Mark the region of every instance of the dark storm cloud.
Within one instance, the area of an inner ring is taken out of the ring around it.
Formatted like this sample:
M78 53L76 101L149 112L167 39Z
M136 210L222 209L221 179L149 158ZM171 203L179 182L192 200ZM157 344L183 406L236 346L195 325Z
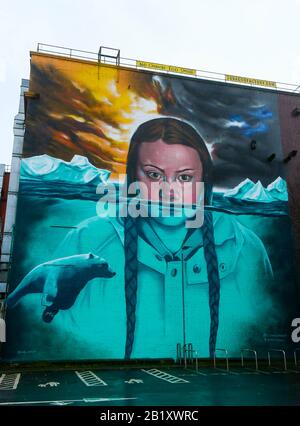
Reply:
M248 177L255 181L260 180L266 186L280 175L283 176L282 158L277 108L277 94L264 91L207 82L198 80L190 81L184 79L163 77L155 77L154 82L160 93L163 114L176 116L187 120L195 126L205 140L211 152L214 163L214 179L216 185L232 187ZM276 153L276 159L271 162L266 161L272 153ZM256 141L256 149L252 151L250 147L252 139Z

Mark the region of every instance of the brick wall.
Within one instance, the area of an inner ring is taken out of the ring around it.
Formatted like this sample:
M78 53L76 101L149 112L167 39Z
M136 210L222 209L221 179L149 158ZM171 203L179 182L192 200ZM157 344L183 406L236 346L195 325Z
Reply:
M289 192L289 199L290 213L293 223L293 227L295 238L297 263L298 267L298 281L300 285L300 203L300 115L297 116L293 115L293 111L296 107L300 109L300 96L295 96L284 94L279 94L279 111L281 130L281 137L284 156L285 157L293 150L297 150L299 153L286 164L287 177L287 181Z

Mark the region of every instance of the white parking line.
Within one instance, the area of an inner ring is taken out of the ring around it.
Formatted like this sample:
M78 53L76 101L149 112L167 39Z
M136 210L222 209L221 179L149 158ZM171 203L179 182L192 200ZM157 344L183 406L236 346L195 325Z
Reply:
M266 371L258 370L256 371L260 374L270 375L271 373Z
M21 405L40 404L49 404L62 405L75 402L95 403L98 402L120 401L127 400L134 400L139 399L134 397L130 397L128 398L88 398L69 400L57 400L35 401L27 401L17 402L19 401L14 402L0 403L0 406L5 405Z
M234 371L221 368L216 368L214 369L218 371L221 373L215 373L215 375L220 374L224 374L222 375L227 374L238 375L241 373L234 372ZM212 374L214 374L213 372Z
M256 370L244 367L244 368L236 370L234 368L234 371L230 370L228 371L232 374L239 375L259 375L259 372Z
M186 380L172 375L156 369L152 369L148 370L143 369L140 371L142 371L157 378L168 382L173 384L184 383L190 383L190 382Z
M212 373L208 374L211 376L212 375L221 376L219 375L225 376L229 374L227 373Z
M197 373L195 374L199 375L208 376L208 374L203 372L199 370L195 372Z
M107 386L107 383L105 382L99 377L94 373L91 371L85 371L81 372L75 371L76 374L79 378L85 385L90 387L93 386Z
M0 378L0 390L16 390L20 380L21 374L22 373L15 373L13 374L2 374L2 376Z

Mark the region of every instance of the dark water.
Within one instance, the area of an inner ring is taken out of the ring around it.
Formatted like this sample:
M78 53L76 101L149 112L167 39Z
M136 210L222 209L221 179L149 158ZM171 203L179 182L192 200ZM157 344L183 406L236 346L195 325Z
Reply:
M215 210L217 210L235 214L239 215L242 214L246 214L268 216L280 216L289 214L288 206L288 202L281 201L269 202L258 202L241 200L233 198L224 197L222 193L214 193L213 198L213 206Z
M20 192L22 196L33 196L37 198L56 198L70 200L81 200L98 201L101 197L101 195L97 194L97 187L99 193L99 186L84 184L70 184L58 182L46 182L21 179ZM244 214L268 216L284 216L289 214L288 206L288 202L280 201L271 202L267 203L241 200L233 198L224 197L222 193L214 193L213 198L213 202L209 209L238 215ZM118 197L120 187L115 183L116 193L116 197ZM105 189L105 184L100 188Z

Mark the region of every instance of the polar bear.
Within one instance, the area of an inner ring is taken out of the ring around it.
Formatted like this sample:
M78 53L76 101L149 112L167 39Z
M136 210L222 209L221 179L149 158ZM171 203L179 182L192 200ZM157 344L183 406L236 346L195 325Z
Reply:
M74 303L79 293L90 280L99 277L111 278L115 275L106 260L92 253L64 257L40 264L27 274L13 292L7 297L7 307L10 309L16 306L20 299L30 293L43 293L42 304L46 307L43 313L43 320L50 323L60 309L65 310L70 308Z

